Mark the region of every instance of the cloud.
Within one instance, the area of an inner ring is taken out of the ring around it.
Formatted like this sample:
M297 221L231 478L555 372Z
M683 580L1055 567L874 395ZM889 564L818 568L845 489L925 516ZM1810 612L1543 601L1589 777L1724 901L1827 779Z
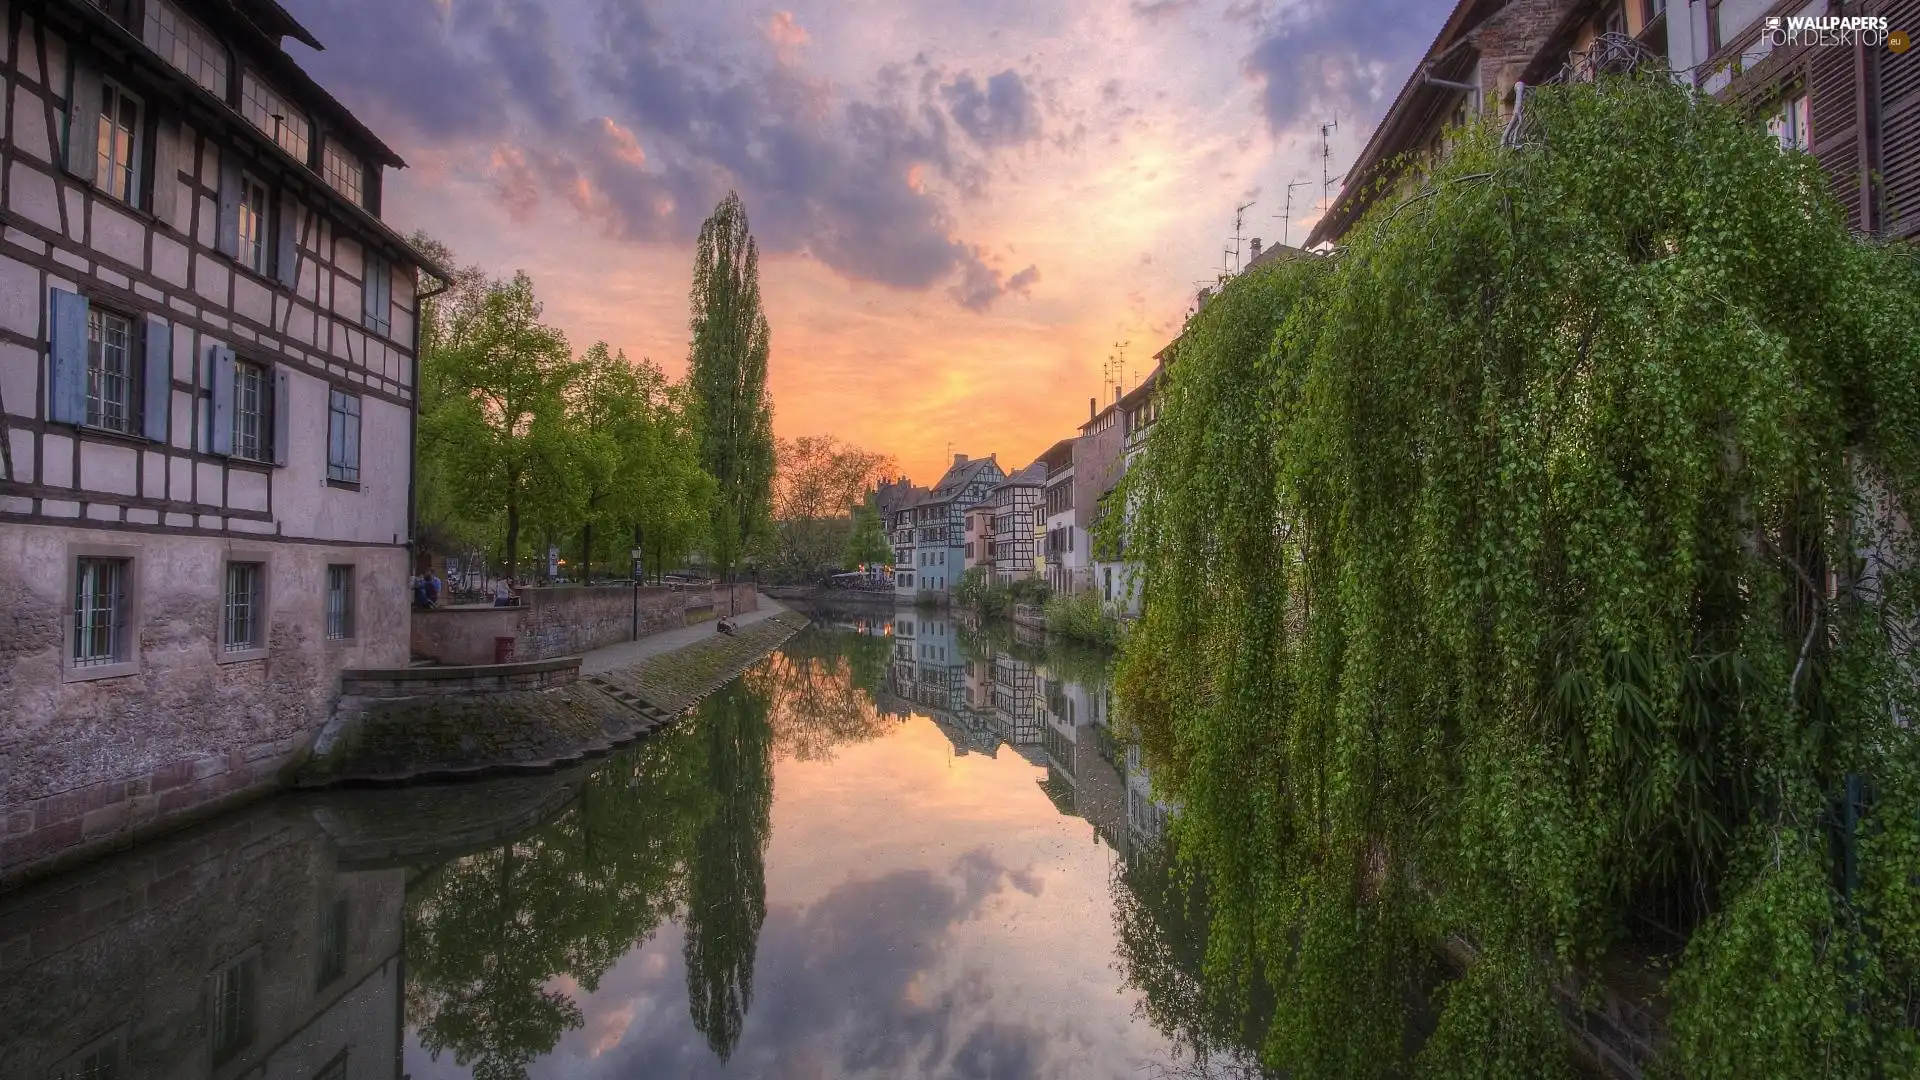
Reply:
M1129 6L1135 15L1152 22L1158 22L1173 18L1197 6L1198 0L1134 0Z
M989 148L1017 144L1039 135L1039 119L1034 101L1019 73L1009 69L989 77L983 88L970 73L963 73L941 89L953 121L979 145Z
M414 145L474 153L494 196L513 220L528 221L545 201L574 208L622 240L688 243L706 214L731 189L741 193L763 252L809 255L847 279L919 291L946 284L968 310L985 311L1000 294L1030 288L1039 270L1003 282L961 237L949 200L978 198L989 183L989 154L1040 135L1040 109L1024 77L1010 68L980 82L968 72L952 77L923 55L879 71L875 96L863 96L804 71L799 59L810 33L786 10L760 20L760 34L715 51L660 23L658 0L461 0L443 5L426 0L306 0L299 12L331 47L306 63L373 123L406 128ZM587 41L563 41L555 24L593 27Z
M995 996L985 968L942 978L954 928L978 916L988 900L1010 886L1038 897L1040 882L1030 871L1010 869L982 847L962 855L945 874L917 868L844 883L805 909L772 905L755 953L755 999L732 1057L722 1066L671 1002L680 995L683 970L673 963L654 971L627 960L601 980L601 991L587 1002L589 1030L596 1033L615 1024L593 1014L598 1007L626 1015L619 1045L593 1044L592 1077L762 1075L815 1076L882 1075L1035 1076L1052 1043L1047 1032L987 1015ZM665 926L646 951L677 956L676 928ZM636 999L663 1006L636 1011Z
M962 264L959 279L948 291L966 309L981 313L989 311L1000 298L1011 293L1027 295L1032 285L1040 279L1040 273L1037 265L1031 265L1007 278L985 262L982 250L975 248L967 253Z
M1263 84L1261 106L1270 129L1276 132L1337 117L1345 129L1349 121L1362 131L1377 120L1432 37L1430 30L1446 12L1438 0L1390 0L1364 5L1345 0L1311 0L1284 9L1263 27L1263 36L1243 62L1244 74Z

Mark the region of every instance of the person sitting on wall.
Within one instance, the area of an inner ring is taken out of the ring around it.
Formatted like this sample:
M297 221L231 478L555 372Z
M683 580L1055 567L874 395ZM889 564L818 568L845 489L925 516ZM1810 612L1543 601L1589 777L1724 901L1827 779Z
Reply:
M424 610L431 607L426 575L419 575L414 578L413 585L413 605L415 609Z
M517 597L510 582L504 578L500 578L496 583L494 589L494 607L508 607L517 605Z
M442 590L442 583L435 571L429 569L426 578L427 599L429 607L438 607Z

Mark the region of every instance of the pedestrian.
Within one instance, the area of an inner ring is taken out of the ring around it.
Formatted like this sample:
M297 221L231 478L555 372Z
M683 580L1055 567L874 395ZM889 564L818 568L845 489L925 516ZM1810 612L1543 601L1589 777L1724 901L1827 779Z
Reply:
M429 569L426 580L427 599L429 607L438 607L442 587L442 583L434 570Z
M413 580L413 602L415 609L424 610L432 607L431 598L429 594L428 579L426 575L416 575Z
M512 584L504 577L497 581L494 590L494 606L499 607L514 606L516 599Z

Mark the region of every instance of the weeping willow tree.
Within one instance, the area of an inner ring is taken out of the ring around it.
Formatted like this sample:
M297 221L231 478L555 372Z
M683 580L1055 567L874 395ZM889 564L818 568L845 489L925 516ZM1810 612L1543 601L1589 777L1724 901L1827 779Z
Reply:
M1733 112L1659 80L1621 78L1529 94L1527 137L1511 148L1489 129L1466 133L1451 156L1361 224L1335 257L1276 264L1241 276L1187 326L1166 372L1162 417L1127 488L1138 509L1129 539L1143 566L1144 616L1125 644L1117 682L1163 794L1182 801L1178 850L1208 885L1207 977L1219 988L1274 987L1265 1058L1299 1076L1562 1076L1571 1066L1560 1012L1575 973L1603 970L1656 922L1670 932L1670 1038L1661 1066L1684 1077L1915 1076L1920 958L1920 738L1902 718L1915 716L1913 502L1920 475L1920 279L1909 253L1851 237L1818 169ZM1408 1040L1414 1004L1432 990L1431 1036Z

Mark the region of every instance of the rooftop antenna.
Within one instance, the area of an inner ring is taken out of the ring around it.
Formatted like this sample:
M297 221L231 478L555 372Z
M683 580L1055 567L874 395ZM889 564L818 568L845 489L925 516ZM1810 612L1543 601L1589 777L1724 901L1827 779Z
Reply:
M1294 190L1302 186L1310 186L1310 180L1297 180L1287 183L1285 208L1281 216L1283 223L1283 236L1282 247L1290 244L1290 216Z
M1131 341L1116 342L1116 375L1121 377L1117 384L1118 388L1124 390L1126 373L1125 366L1125 350Z
M1241 268L1242 232L1245 210L1255 205L1252 201L1236 207L1232 253L1236 273Z
M1322 211L1330 209L1330 188L1331 184L1330 165L1330 133L1337 130L1337 117L1335 119L1320 125L1323 147L1322 159L1323 171L1323 188Z

